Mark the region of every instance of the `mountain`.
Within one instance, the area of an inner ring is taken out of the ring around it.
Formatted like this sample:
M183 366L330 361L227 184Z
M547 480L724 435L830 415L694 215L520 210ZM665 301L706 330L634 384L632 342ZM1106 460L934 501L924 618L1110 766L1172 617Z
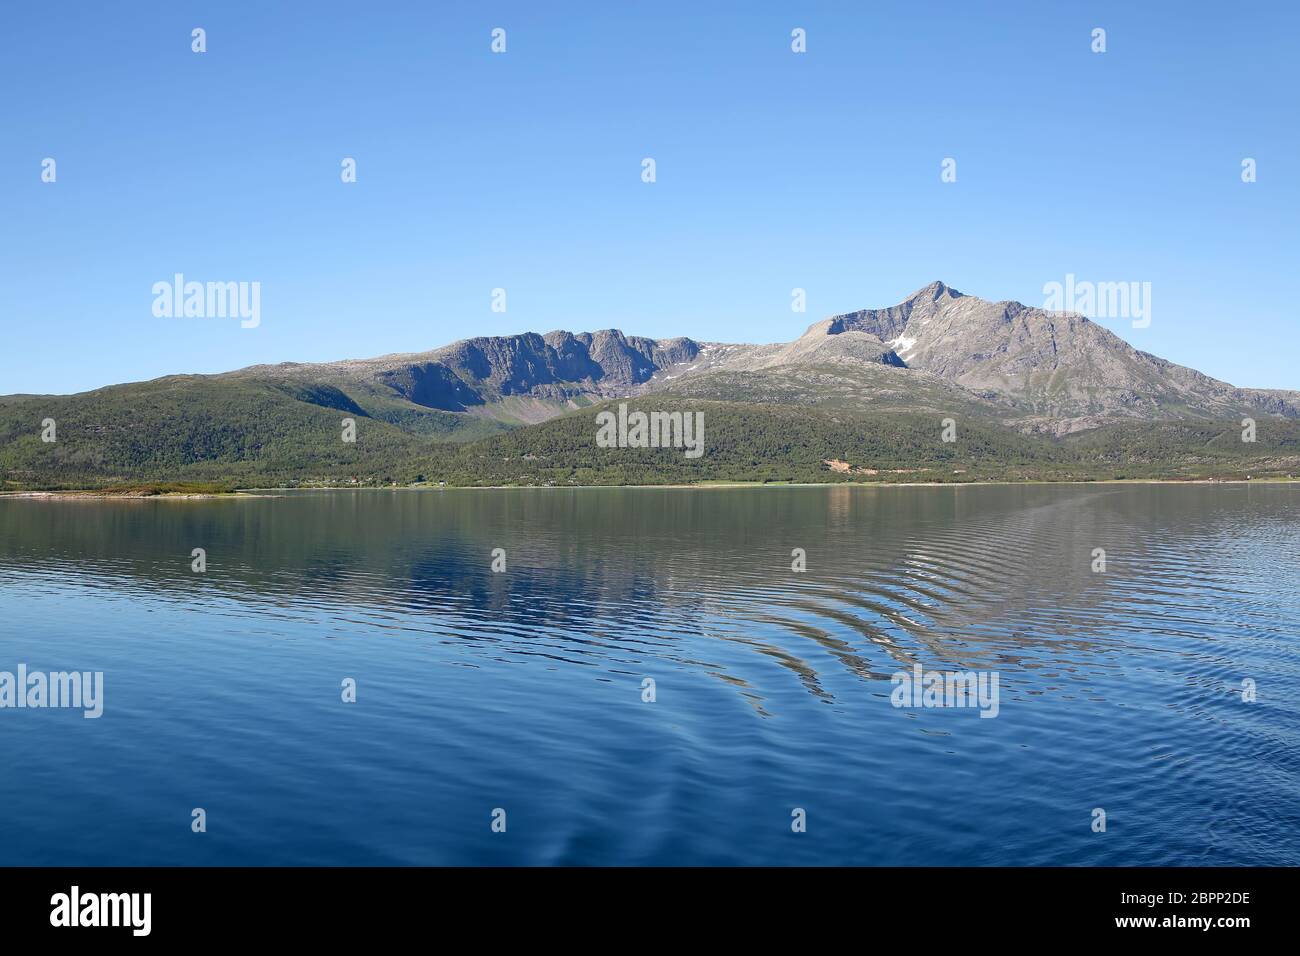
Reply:
M1088 472L1088 454L1113 470L1161 471L1186 475L1240 467L1269 472L1293 471L1291 439L1300 411L1300 392L1237 388L1134 348L1113 333L1080 315L980 299L935 282L890 308L844 313L816 322L792 342L760 345L636 337L614 330L476 337L424 352L315 364L283 363L206 376L172 376L66 396L0 396L0 482L11 487L94 484L137 478L219 477L243 484L307 481L402 481L444 473L473 484L476 475L519 481L518 467L497 468L494 462L534 461L535 480L616 480L699 476L820 475L836 460L849 476L881 472L844 459L851 453L893 463L892 473L907 473L904 463L961 474L1034 470L1051 478ZM591 417L617 400L649 401L684 410L704 402L729 428L725 438L711 427L715 458L692 465L625 454L635 467L590 454ZM964 445L934 448L935 422L947 417L961 422ZM1244 415L1271 421L1261 442L1248 447L1237 434ZM340 421L346 416L358 422L356 444L340 441ZM57 421L58 441L41 441L41 422ZM1118 434L1132 445L1131 456L1114 443Z
M322 385L356 399L363 413L395 422L428 411L459 413L512 425L541 421L602 398L626 394L651 379L656 372L685 364L698 356L701 346L687 338L653 340L610 330L574 334L562 331L467 339L427 352L321 364L286 363L272 366L256 366L226 374L233 380L272 383L312 402L311 389Z
M827 335L865 332L889 344L911 368L930 372L984 397L1009 400L1022 412L1024 422L1068 432L1116 417L1155 420L1232 417L1242 413L1298 416L1297 393L1237 388L1137 349L1081 314L1051 312L1012 301L988 302L935 281L892 308L855 312L831 318Z
M1014 427L1063 434L1122 419L1157 421L1226 419L1248 414L1300 416L1300 394L1290 392L1237 388L1137 349L1083 315L1051 312L1014 302L989 302L934 282L892 307L836 315L813 324L796 341L770 345L702 343L686 338L655 340L608 330L578 334L563 331L468 339L428 352L318 365L258 366L229 374L238 379L275 383L310 402L343 408L334 388L378 419L417 426L425 411L457 413L511 425L535 423L597 401L663 391L709 398L842 405L858 402L898 409L946 407L992 415ZM435 432L458 430L439 415Z

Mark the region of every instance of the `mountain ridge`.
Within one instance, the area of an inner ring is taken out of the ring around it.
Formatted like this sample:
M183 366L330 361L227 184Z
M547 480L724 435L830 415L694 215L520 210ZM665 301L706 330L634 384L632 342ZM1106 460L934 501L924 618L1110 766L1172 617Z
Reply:
M828 364L875 363L924 372L961 389L965 399L984 403L1010 425L1064 434L1116 418L1174 420L1185 417L1218 418L1241 412L1300 417L1300 393L1287 390L1240 388L1139 349L1080 313L1047 311L1010 300L990 302L935 281L892 306L833 315L813 323L796 340L763 345L698 341L688 337L653 339L610 329L589 332L549 331L466 338L428 351L327 363L254 366L221 374L239 377L322 377L333 384L360 379L418 407L490 417L508 424L534 423L595 401L679 388L683 378L724 372L734 376Z
M1245 416L1291 422L1300 417L1300 393L1285 390L1241 389L1138 349L1082 315L1042 310L1013 301L989 302L934 281L893 306L832 315L812 323L792 342L763 344L704 342L685 337L652 339L613 329L470 337L430 350L332 362L256 365L214 375L174 375L64 396L0 395L0 483L15 486L150 476L228 474L249 480L411 475L431 470L441 444L466 444L482 462L536 440L535 458L566 434L559 453L585 466L553 465L553 475L649 474L645 461L631 472L607 471L576 446L571 424L557 432L544 425L615 401L709 402L736 428L754 428L753 462L763 475L781 474L781 457L797 446L807 451L799 473L806 480L818 454L837 461L836 442L879 451L880 445L839 438L816 450L792 430L800 419L826 437L883 428L900 442L897 454L947 462L954 456L918 443L927 422L959 418L985 449L1027 449L1015 434L1056 439L1093 432L1120 435L1142 450L1141 467L1158 469L1159 455L1195 456L1194 441L1224 442ZM1290 427L1271 429L1272 470L1289 468ZM717 463L717 477L744 475L745 446L730 437L734 461ZM339 447L339 421L345 416L360 422L361 444ZM1264 450L1226 446L1206 467L1231 459L1256 460ZM1061 464L1050 446L1035 445L1031 462ZM43 443L39 425L48 419L58 422L58 443ZM493 443L495 435L523 430L526 437ZM1117 453L1102 439L1076 444ZM474 471L462 461L457 475ZM1162 428L1183 423L1204 428Z

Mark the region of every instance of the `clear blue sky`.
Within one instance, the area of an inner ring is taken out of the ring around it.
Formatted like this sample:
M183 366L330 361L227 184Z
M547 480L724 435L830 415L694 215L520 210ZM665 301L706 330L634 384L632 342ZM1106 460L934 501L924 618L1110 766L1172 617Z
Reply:
M660 3L173 2L7 4L0 18L0 393L73 391L176 372L216 372L260 362L325 360L429 349L469 335L619 327L630 333L728 341L787 341L824 314L892 304L935 278L984 298L1042 303L1044 282L1079 279L1152 282L1152 326L1105 323L1139 347L1240 385L1300 388L1296 278L1300 265L1299 3L1014 2ZM262 326L243 330L235 320L154 318L151 285L178 272L199 280L261 282ZM790 312L790 288L807 288L808 314ZM341 158L357 159L358 184L340 183ZM490 30L507 29L507 54L490 53ZM790 52L791 28L807 29L808 53ZM1258 160L1258 183L1241 183L1241 158ZM958 160L958 182L940 182L942 158ZM1107 53L1090 52L1090 30L1107 29ZM191 53L190 30L206 28L208 52ZM57 183L40 182L42 158L57 159ZM507 289L508 312L490 311L492 288ZM658 182L640 181L644 156L656 158Z

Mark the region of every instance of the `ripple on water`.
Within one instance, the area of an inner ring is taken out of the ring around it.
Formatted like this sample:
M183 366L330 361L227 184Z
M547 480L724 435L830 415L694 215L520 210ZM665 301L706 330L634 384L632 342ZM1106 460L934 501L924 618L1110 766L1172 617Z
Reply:
M16 863L467 863L1295 864L1300 861L1300 728L1294 696L1300 527L1290 487L1025 487L519 491L347 496L322 493L151 510L152 505L0 501L0 665L104 670L108 686L105 719L24 711L22 733L3 732L7 756L25 771L1 785L0 840ZM1000 712L892 708L890 675L914 666L997 672ZM168 823L200 804L223 821L200 846ZM508 808L511 840L495 839L486 824L492 807ZM89 813L109 822L90 839L69 842ZM191 573L189 551L206 547L209 572ZM507 548L508 572L489 571L491 548ZM357 680L357 704L340 703L342 678ZM808 833L790 833L793 808L808 811ZM1091 832L1093 808L1107 810L1107 833ZM807 572L790 570L794 547L807 550ZM1106 573L1092 572L1094 548L1106 549ZM1255 680L1258 701L1242 701L1244 680Z

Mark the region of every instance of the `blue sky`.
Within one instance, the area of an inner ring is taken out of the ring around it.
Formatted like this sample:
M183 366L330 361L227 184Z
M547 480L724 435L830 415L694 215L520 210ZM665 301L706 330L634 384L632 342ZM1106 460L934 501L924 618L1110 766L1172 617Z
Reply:
M0 393L75 391L175 372L217 372L260 362L325 360L429 349L469 335L619 327L630 333L727 341L786 341L826 314L892 304L936 278L973 295L1043 305L1045 282L1079 280L1151 282L1151 327L1103 321L1136 346L1241 385L1300 388L1295 276L1300 263L1297 108L1300 5L1292 3L743 3L59 3L8 5L0 16L0 233ZM261 326L250 330L228 319L155 318L151 286L179 271L192 280L261 282ZM792 28L807 29L807 54L790 52ZM340 182L342 158L356 158L358 183ZM807 289L807 314L790 311L793 287ZM507 53L490 52L492 28L507 30ZM1242 158L1257 160L1258 182L1241 182ZM192 28L207 30L207 53L191 52ZM940 182L943 158L957 159L957 182ZM1107 52L1090 51L1092 28L1107 30ZM507 289L507 312L491 311L491 289ZM40 182L43 158L57 160L57 182ZM642 158L656 159L657 182L641 182Z

